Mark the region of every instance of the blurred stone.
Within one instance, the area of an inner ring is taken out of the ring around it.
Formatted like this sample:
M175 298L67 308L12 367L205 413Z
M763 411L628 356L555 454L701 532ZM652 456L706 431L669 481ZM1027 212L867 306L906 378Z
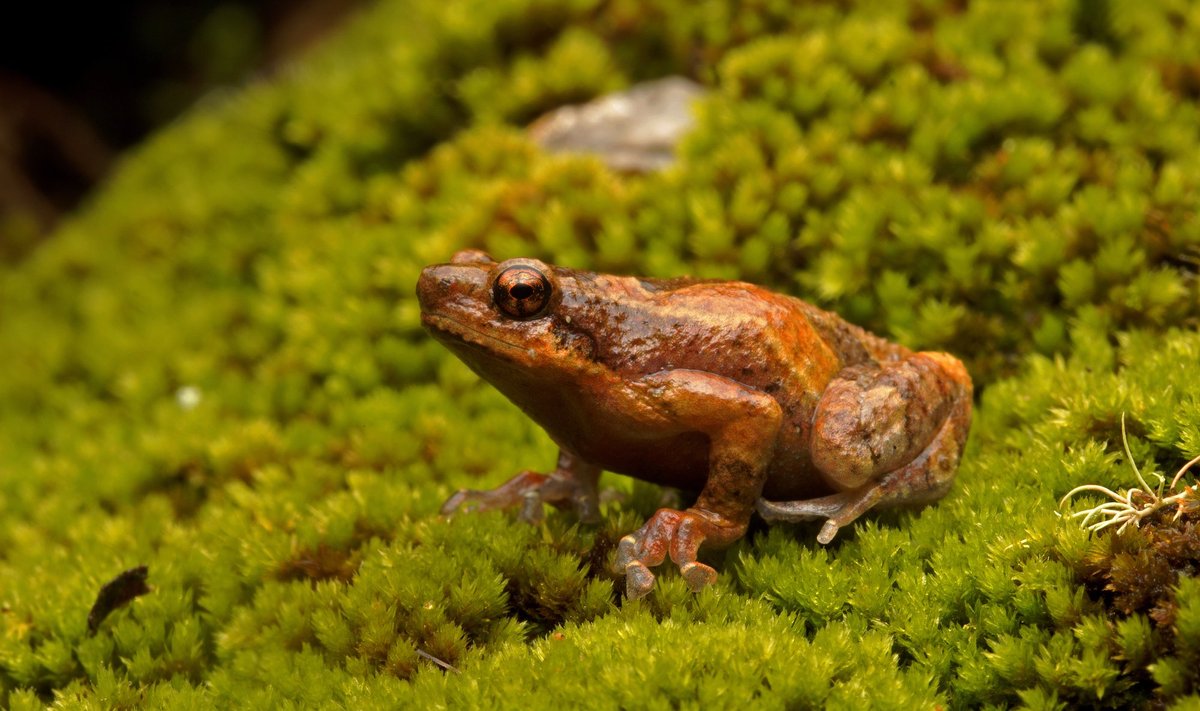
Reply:
M558 153L583 153L596 155L613 169L630 172L647 172L664 168L673 161L675 147L681 136L693 126L692 104L705 93L704 87L684 77L668 77L635 85L628 90L601 97L585 104L566 106L547 113L535 121L529 128L532 138L548 151Z

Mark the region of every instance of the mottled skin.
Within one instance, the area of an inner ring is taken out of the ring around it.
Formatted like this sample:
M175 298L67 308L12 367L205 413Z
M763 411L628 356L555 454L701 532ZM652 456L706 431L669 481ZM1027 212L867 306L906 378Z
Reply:
M442 508L448 514L464 504L479 510L521 505L524 519L538 520L543 503L573 506L585 520L598 516L597 481L602 468L668 486L701 491L693 506L684 511L660 509L641 529L621 540L617 564L625 572L629 597L645 595L655 583L651 569L670 556L694 590L714 581L717 572L695 559L701 545L725 546L742 536L755 509L769 521L827 518L817 540L827 544L842 527L872 507L932 501L948 491L966 436L971 416L972 384L960 361L945 353L915 353L872 335L802 301L741 282L642 279L575 271L524 258L497 263L480 251L464 251L449 264L426 267L417 287L425 327L469 366L538 422L561 448L557 466L550 475L526 471L492 491L458 491Z

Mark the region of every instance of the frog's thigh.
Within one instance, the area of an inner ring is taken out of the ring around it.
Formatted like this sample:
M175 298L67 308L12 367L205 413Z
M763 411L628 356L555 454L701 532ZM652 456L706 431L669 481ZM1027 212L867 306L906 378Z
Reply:
M841 376L820 403L832 411L816 414L821 426L814 427L813 454L828 478L846 488L839 493L807 501L779 502L758 501L758 512L769 521L799 521L820 518L828 519L816 539L823 544L829 543L840 529L873 507L932 501L945 494L951 484L969 428L972 397L971 382L960 362L944 353L923 353L877 368L851 368ZM906 394L896 400L887 390L895 387Z
M698 431L708 435L710 444L708 479L695 506L743 528L752 513L755 501L761 492L782 419L780 407L772 397L728 378L700 371L677 369L649 375L637 382L642 399L651 403L659 417L665 417L677 431Z
M915 461L926 451L950 418L970 418L971 381L959 361L941 353L917 353L901 361L847 368L829 385L818 404L814 417L810 451L813 462L829 483L839 490L856 490ZM954 453L955 464L967 427L965 422L952 433L958 445ZM954 474L952 465L946 476Z

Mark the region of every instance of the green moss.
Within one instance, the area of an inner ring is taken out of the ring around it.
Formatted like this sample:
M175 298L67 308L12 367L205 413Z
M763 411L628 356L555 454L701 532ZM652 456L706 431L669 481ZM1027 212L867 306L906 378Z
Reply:
M565 699L589 706L927 707L1196 705L1199 591L1177 548L1167 576L1151 546L1087 534L1057 514L1057 499L1082 482L1128 487L1119 423L1126 415L1132 453L1144 472L1172 472L1200 451L1200 248L1196 14L1173 3L1021 2L815 5L547 0L426 2L382 2L337 40L287 75L211 101L131 154L108 186L44 246L9 253L0 278L0 705L98 708L323 705L355 707L522 706ZM919 511L875 512L823 549L812 526L758 528L722 557L717 588L696 597L669 571L649 599L626 604L608 567L614 543L661 504L657 488L606 474L624 500L607 503L597 528L555 511L537 528L502 513L439 519L436 507L456 487L496 485L518 470L549 466L555 449L529 421L422 333L412 287L421 267L469 246L606 270L746 278L805 297L912 347L949 349L967 359L983 395L956 487L942 503ZM541 155L519 126L546 108L671 72L688 73L712 87L674 168L641 178L614 174L593 159ZM86 615L106 580L145 563L152 591L110 614L89 637ZM1119 587L1130 575L1155 575L1155 594L1137 601Z

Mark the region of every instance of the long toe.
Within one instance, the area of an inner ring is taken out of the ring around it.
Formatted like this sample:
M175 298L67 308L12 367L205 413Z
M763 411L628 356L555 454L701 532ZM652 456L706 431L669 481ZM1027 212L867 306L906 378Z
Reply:
M471 498L480 494L480 492L466 489L461 489L456 492L444 502L440 508L440 514L448 516L452 514Z
M757 502L756 506L760 514L768 521L799 522L815 520L828 517L834 515L844 507L848 499L847 495L843 493L807 500L780 502L771 502L761 499Z

